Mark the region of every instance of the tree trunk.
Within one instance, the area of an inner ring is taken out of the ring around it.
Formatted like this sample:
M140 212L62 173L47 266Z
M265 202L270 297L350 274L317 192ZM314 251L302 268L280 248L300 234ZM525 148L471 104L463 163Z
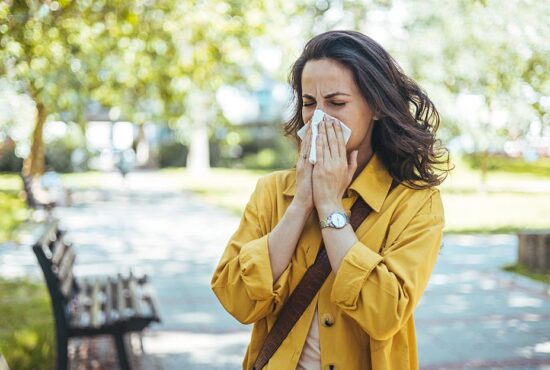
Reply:
M194 124L192 125L191 132L189 152L187 158L186 167L190 174L197 176L203 175L209 171L210 167L209 145L208 138L208 125L213 116L211 104L211 96L205 93L197 92L188 96L188 114L193 118Z
M44 174L45 160L45 148L43 138L43 131L47 115L45 107L41 102L36 102L37 109L36 122L32 137L32 142L31 151L28 157L25 159L23 167L23 173L27 176L38 176Z
M481 152L480 162L481 178L481 180L480 189L482 193L486 193L487 191L487 178L489 163L488 165L489 159L489 153L487 149L486 149Z
M138 125L138 139L136 149L136 162L138 167L149 167L152 165L151 160L151 156L149 144L145 132L145 123L141 123L143 124Z
M189 152L186 165L188 171L193 175L202 175L208 172L210 167L209 160L209 146L206 122L197 122L194 128L191 136Z

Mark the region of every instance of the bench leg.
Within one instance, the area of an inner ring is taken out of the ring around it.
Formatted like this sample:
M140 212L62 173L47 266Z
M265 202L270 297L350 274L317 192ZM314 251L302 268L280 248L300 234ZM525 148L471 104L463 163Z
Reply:
M131 370L130 363L129 365L129 360L124 341L124 336L123 332L118 332L114 334L114 338L116 343L118 357L119 359L120 370Z
M144 351L143 340L143 336L141 332L139 333L140 349L142 354L146 353Z
M64 336L58 334L57 337L57 370L67 370L68 368L68 338Z

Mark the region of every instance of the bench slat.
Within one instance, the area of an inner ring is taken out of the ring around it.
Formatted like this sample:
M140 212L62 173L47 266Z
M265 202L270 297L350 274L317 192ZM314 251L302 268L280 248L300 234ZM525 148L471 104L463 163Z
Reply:
M113 305L112 284L112 280L109 276L105 285L105 303L104 307L106 308L104 309L105 315L105 324L109 324L113 322L112 311L113 313Z
M90 297L92 288L86 278L80 284L80 290L78 295L74 304L73 316L71 321L74 326L80 327L84 327L89 326L90 322L90 315L91 301Z
M133 315L141 315L140 304L140 299L138 299L138 295L140 295L138 289L137 283L135 277L131 274L127 281L128 293L128 297L127 301L129 302L128 306L132 309L133 313Z
M62 285L65 279L71 271L75 260L76 256L72 248L68 247L67 251L64 256L59 266L58 277Z
M111 290L111 297L112 311L111 315L114 321L115 320L119 320L120 318L119 306L118 297L118 283L116 279L114 278L109 278L110 282Z
M60 281L61 286L60 288L62 293L65 298L70 298L71 294L70 295L74 282L74 278L72 270L69 270L69 273L67 277L61 282Z
M91 309L90 313L91 317L91 326L96 327L100 326L100 319L99 315L101 311L100 306L101 306L100 295L100 280L95 280L92 291L91 296Z
M118 315L119 319L122 319L126 317L126 311L124 295L124 291L122 275L118 274L116 281L116 298Z
M52 258L52 262L54 265L58 265L65 253L67 246L66 244L61 241L63 240L57 239L56 239L53 244L53 248L52 252L53 254Z
M142 300L145 304L143 305L147 307L147 313L144 312L144 316L153 317L157 320L159 318L158 313L158 309L156 305L156 299L155 295L154 290L150 283L146 282L149 280L146 275L139 281L144 281L144 283L140 284L141 288L142 296Z

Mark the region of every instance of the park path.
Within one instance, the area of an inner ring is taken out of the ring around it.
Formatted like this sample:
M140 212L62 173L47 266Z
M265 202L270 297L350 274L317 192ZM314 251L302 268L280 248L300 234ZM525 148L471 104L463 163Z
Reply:
M226 211L207 205L194 195L180 191L175 184L164 181L153 173L131 173L124 189L111 188L102 190L86 189L75 192L75 206L56 210L76 249L77 257L75 272L79 276L133 271L150 275L155 288L163 322L147 332L143 340L146 355L136 355L137 367L141 369L177 370L181 369L232 370L241 369L242 360L250 334L251 326L242 325L225 312L210 289L210 279L228 239L240 220ZM505 235L481 236L445 235L443 248L428 287L415 313L421 369L550 369L550 293L545 285L500 270L500 266L513 262L516 258L517 240L515 236ZM29 247L8 246L0 247L0 274L6 276L26 275L40 278L41 274ZM108 340L95 347L100 356L110 353ZM97 368L112 368L112 360Z

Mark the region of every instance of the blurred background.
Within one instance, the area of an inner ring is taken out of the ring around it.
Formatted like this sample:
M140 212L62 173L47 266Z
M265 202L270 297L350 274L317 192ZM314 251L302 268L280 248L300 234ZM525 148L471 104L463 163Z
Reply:
M122 272L131 267L150 275L158 296L162 323L145 332L145 354L135 355L136 366L146 369L240 369L251 328L240 324L225 312L210 290L209 280L259 176L295 165L295 144L282 134L283 122L288 118L293 95L286 80L292 62L298 57L306 41L318 33L335 29L354 29L369 35L389 51L405 72L424 88L442 115L438 136L450 150L455 169L441 187L446 217L444 246L429 286L416 312L420 363L425 369L550 369L550 135L550 7L546 1L434 0L336 0L256 1L90 0L34 1L1 0L0 6L0 348L11 369L50 369L55 361L53 318L43 276L30 247L47 219L59 218L73 241L78 258L74 268L77 276ZM109 351L83 340L74 342L73 368L110 368ZM521 257L520 248L526 248L528 257ZM29 190L36 200L29 203Z

